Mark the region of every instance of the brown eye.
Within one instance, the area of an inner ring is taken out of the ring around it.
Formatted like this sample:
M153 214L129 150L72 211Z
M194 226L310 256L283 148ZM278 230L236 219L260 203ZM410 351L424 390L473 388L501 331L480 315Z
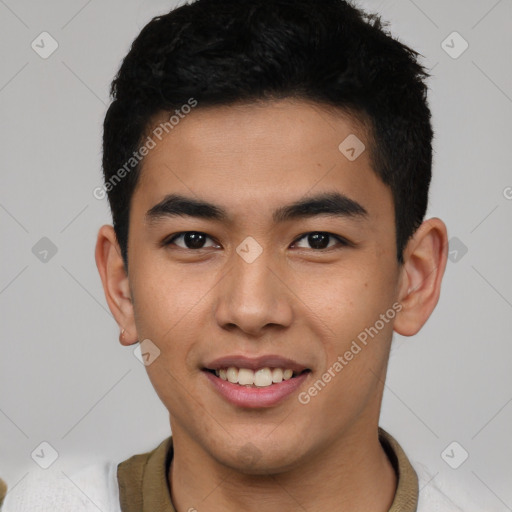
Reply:
M164 245L176 245L181 248L186 249L196 250L205 248L213 246L205 246L205 241L208 239L213 240L204 233L192 231L188 231L173 236L166 241ZM176 241L182 239L182 245L176 243Z
M323 250L339 245L345 246L349 244L342 238L327 232L312 232L304 235L298 239L298 242L305 239L312 249L319 250ZM329 245L329 240L337 241L338 244L334 243L334 244Z

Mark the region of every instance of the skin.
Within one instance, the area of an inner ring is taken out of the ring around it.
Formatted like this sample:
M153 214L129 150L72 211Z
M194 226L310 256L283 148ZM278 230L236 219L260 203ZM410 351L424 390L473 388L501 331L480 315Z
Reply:
M130 270L126 273L112 226L103 226L99 231L95 257L109 306L121 330L120 342L125 346L149 338L162 352L146 369L156 392L169 411L175 451L169 474L173 502L177 510L235 511L306 510L387 511L394 499L396 475L378 440L377 427L393 330L407 337L419 331L436 306L447 259L447 231L439 218L425 220L408 243L401 267L396 258L394 210L391 191L372 170L368 150L351 162L337 148L350 133L369 145L364 129L353 118L309 102L285 100L257 104L194 109L145 158L141 177L131 202L128 260ZM235 407L220 396L201 370L208 360L232 354L277 354L303 363L312 371L299 391L307 390L350 346L359 333L376 322L396 302L403 309L306 405L299 403L296 392L273 408L251 409ZM362 205L369 214L364 218L315 216L274 225L271 216L274 209L315 193L339 191ZM227 223L183 217L170 217L148 222L146 212L171 192L212 202L228 210L231 220ZM207 234L203 249L188 249L182 237L166 247L160 243L172 234L195 230ZM247 263L235 250L248 235L254 238L264 251L253 263ZM328 249L314 249L302 235L320 231L346 238L352 245L339 245L335 238L327 239Z

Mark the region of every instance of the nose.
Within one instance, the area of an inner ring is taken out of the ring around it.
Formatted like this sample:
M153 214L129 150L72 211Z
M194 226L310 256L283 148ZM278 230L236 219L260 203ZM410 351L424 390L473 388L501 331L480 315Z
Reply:
M215 315L218 325L225 329L232 330L237 328L252 336L262 336L271 328L282 328L287 327L291 324L293 316L292 300L294 295L286 283L286 277L281 266L271 260L265 250L254 261L248 262L237 253L233 255L233 263L226 275L220 282L218 288L218 297L215 309Z

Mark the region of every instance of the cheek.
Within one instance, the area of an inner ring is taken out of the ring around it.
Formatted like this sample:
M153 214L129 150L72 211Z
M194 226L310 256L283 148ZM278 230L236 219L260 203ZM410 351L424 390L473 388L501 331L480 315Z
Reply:
M134 299L134 312L137 331L140 340L149 340L157 347L152 349L159 355L146 368L149 377L155 389L162 400L167 401L170 397L165 397L161 395L166 389L176 389L175 378L181 378L184 370L183 359L187 349L186 344L186 336L181 330L186 323L179 320L186 317L186 306L177 290L172 288L169 282L161 276L159 280L155 279L153 272L133 273L137 275L137 281L131 285Z
M380 386L380 377L387 361L389 346L393 330L392 326L396 311L392 307L394 302L392 273L383 271L384 264L380 269L368 262L361 262L360 272L340 273L332 277L329 285L324 294L316 293L317 307L322 304L329 305L323 308L322 320L332 330L331 334L323 339L323 346L326 356L326 362L321 375L317 375L316 389L308 388L312 393L322 398L312 398L310 405L316 416L328 416L334 428L348 418L357 416L376 396L375 390Z
M200 316L201 308L201 299L206 293L196 280L192 279L183 272L177 272L166 265L165 269L157 264L145 263L134 269L135 279L132 284L135 319L139 340L149 339L158 347L159 353L152 363L145 367L149 378L156 392L164 404L179 415L179 411L191 411L192 406L185 400L186 394L184 390L185 383L191 393L190 373L199 370L187 361L198 360L192 356L195 352L195 347L199 346L200 337L199 332L204 321Z
M383 261L380 265L366 258L356 265L348 266L330 274L329 278L322 280L322 285L308 286L304 291L307 297L306 301L311 308L323 321L328 330L327 340L335 340L335 348L339 350L367 328L373 325L393 304L396 277L392 268Z
M139 334L148 337L153 337L166 343L168 339L172 339L175 333L194 323L200 309L199 305L201 298L205 293L206 284L197 279L191 278L188 272L184 272L167 264L161 264L153 260L146 260L139 265L133 267L135 279L131 281L134 298L134 306Z

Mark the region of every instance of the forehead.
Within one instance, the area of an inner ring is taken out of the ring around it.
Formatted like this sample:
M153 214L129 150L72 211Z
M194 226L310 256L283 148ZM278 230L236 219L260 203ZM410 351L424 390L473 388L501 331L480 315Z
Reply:
M367 133L362 123L348 114L313 103L288 99L263 103L201 108L200 104L190 113L181 117L178 122L161 135L161 127L169 118L169 114L160 114L154 118L148 134L155 142L154 148L145 156L135 195L149 207L158 202L167 194L177 192L189 196L196 196L249 214L254 206L260 212L270 205L278 207L286 198L296 200L306 195L335 191L371 205L379 195L382 202L391 201L391 193L374 172L371 166Z
M151 119L147 133L155 139L157 146L145 160L155 164L161 156L168 160L169 154L161 155L161 150L167 146L179 146L181 157L199 158L207 153L209 157L229 155L233 157L246 155L248 150L260 154L271 153L273 157L284 156L289 159L302 153L310 153L313 158L317 153L326 151L339 157L339 144L349 135L355 136L362 142L368 143L365 125L362 119L336 108L303 100L284 99L228 105L203 107L199 104L196 108L186 115L177 116L172 113L161 112Z

